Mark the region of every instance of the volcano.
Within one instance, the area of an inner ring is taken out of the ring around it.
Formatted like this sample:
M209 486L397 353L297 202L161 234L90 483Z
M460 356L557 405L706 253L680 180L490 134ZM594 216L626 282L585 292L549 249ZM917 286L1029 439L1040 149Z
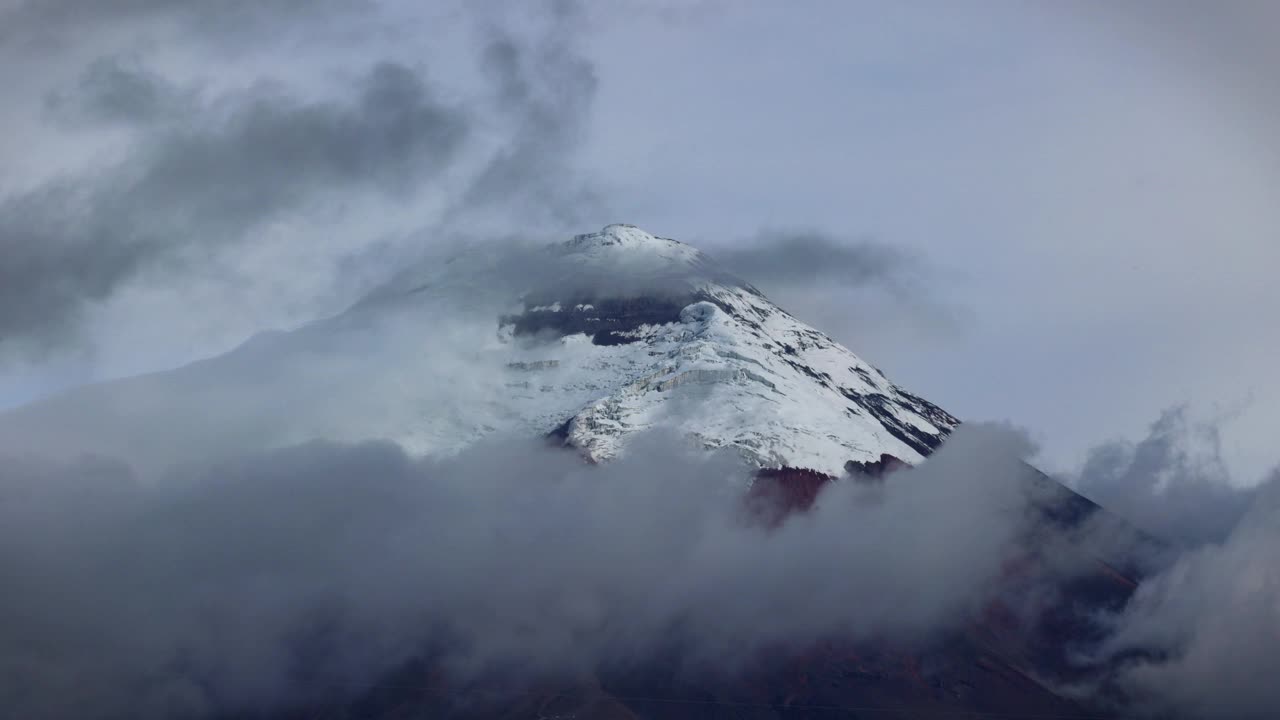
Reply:
M561 242L510 250L479 246L406 266L393 279L344 312L294 330L261 334L228 353L170 371L94 385L0 415L0 451L54 451L67 447L126 460L142 474L162 477L171 467L224 455L286 447L313 440L389 439L416 456L449 455L488 438L540 437L591 464L622 457L644 433L667 432L698 448L737 454L755 473L744 503L771 529L809 511L833 483L894 483L896 471L925 463L960 425L958 418L891 382L884 373L823 333L801 322L695 247L617 223ZM986 606L962 630L908 645L850 642L842 638L766 653L735 674L692 675L681 671L681 647L572 678L521 677L514 693L454 684L429 658L409 664L355 697L280 713L271 717L396 718L653 718L936 717L947 715L1078 717L1099 713L1059 690L1084 677L1068 656L1098 634L1095 611L1121 607L1133 591L1138 570L1122 552L1045 546L1029 536L1023 553L1007 568L1011 593ZM1032 488L1046 525L1070 532L1101 523L1114 536L1135 535L1092 503L1027 466L1022 481ZM1065 560L1090 569L1063 583L1045 569ZM877 549L891 560L894 547Z

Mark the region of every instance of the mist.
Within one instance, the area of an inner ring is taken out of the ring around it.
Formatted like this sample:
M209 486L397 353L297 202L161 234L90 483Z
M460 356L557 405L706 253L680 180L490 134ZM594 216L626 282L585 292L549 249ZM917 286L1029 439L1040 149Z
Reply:
M911 348L932 347L947 338L958 338L974 321L966 307L938 289L946 284L951 269L935 264L932 258L881 238L866 236L849 237L834 233L801 228L763 230L712 251L714 259L755 285L792 313L837 338L857 338L857 347L871 346L884 337L910 338Z
M1001 428L967 427L928 463L883 485L836 483L812 511L771 530L752 516L743 495L752 473L733 456L696 450L681 439L649 435L613 464L586 465L575 454L524 439L495 439L448 458L413 459L392 443L313 443L188 467L153 485L138 482L126 465L103 457L64 461L7 457L0 468L0 577L6 587L24 589L0 599L0 709L10 716L200 717L219 712L273 709L357 692L400 664L430 652L456 677L473 677L513 663L524 672L574 677L601 662L641 658L675 640L685 644L690 665L727 671L763 647L799 647L827 635L914 641L956 625L985 600L1026 519L1024 487L1014 481L1025 441Z
M1194 421L1187 406L1175 406L1164 411L1149 427L1148 434L1136 442L1116 440L1101 444L1090 450L1082 466L1071 482L1076 489L1143 529L1169 542L1192 548L1208 543L1222 543L1255 501L1258 484L1237 482L1232 477L1223 458L1220 423Z
M1280 664L1280 571L1275 560L1280 550L1280 474L1274 473L1258 491L1244 516L1225 539L1186 553L1164 571L1144 582L1125 611L1113 619L1115 631L1102 650L1112 658L1126 658L1119 663L1118 680L1133 691L1136 704L1150 711L1197 718L1270 718L1280 703L1280 691L1270 670ZM1130 654L1134 649L1162 649L1160 655Z
M1116 440L1098 445L1090 453L1072 484L1108 509L1159 538L1164 545L1159 552L1146 554L1148 573L1123 610L1103 618L1109 633L1102 645L1087 652L1087 662L1111 665L1105 681L1116 683L1130 694L1122 710L1187 718L1267 718L1280 706L1280 693L1269 670L1280 664L1280 571L1275 560L1280 550L1280 468L1255 482L1233 478L1221 460L1219 421L1194 421L1191 407L1180 405L1166 410L1150 425L1148 434L1135 442ZM1097 684L1075 690L1090 695L1098 690Z

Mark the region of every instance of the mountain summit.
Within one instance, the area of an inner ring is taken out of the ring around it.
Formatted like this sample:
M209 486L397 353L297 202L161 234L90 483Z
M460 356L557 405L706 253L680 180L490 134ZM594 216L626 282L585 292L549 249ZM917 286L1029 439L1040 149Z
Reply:
M566 442L598 460L619 453L629 435L654 426L672 427L710 447L733 447L761 466L803 467L838 476L849 462L876 462L885 454L913 463L929 453L957 424L955 417L894 385L881 372L830 338L786 313L753 287L721 270L705 255L688 245L654 236L630 225L611 225L596 233L578 236L560 248L568 272L603 279L620 272L612 287L639 288L635 273L654 285L643 294L617 294L597 289L568 288L527 298L522 311L501 321L510 336L551 334L556 340L513 352L520 357L511 364L530 377L521 399L537 405L543 393L575 400L559 407L564 416L559 429ZM581 386L593 389L588 395L573 392Z
M958 423L954 416L891 383L880 371L819 331L796 319L692 246L617 223L549 246L511 253L478 247L446 262L406 269L401 278L339 315L290 332L264 334L225 355L172 371L85 388L0 417L1 436L30 444L70 433L72 445L115 455L144 447L154 453L206 445L212 435L229 450L325 438L338 440L391 439L418 453L452 452L494 433L552 436L596 461L616 456L638 432L659 428L671 429L707 447L734 449L759 467L799 467L839 476L850 463L876 463L886 454L912 464L931 452Z

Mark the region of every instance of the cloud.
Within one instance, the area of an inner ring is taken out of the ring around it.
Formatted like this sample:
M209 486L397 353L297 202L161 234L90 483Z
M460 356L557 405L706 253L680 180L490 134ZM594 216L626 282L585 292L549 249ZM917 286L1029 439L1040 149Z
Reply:
M1137 706L1176 717L1249 719L1273 717L1280 695L1272 669L1280 665L1280 566L1275 562L1280 553L1280 473L1275 473L1250 497L1252 502L1238 524L1221 543L1212 543L1183 555L1165 571L1143 582L1124 612L1112 619L1114 631L1101 652L1119 665L1115 678L1132 693Z
M594 65L572 51L571 35L578 15L569 4L560 4L550 30L532 44L522 43L512 34L493 29L482 55L482 67L495 89L496 114L507 119L509 137L477 175L460 201L460 208L474 215L503 211L530 225L565 229L583 221L584 215L601 212L602 197L593 192L571 163L572 151L583 142L598 83Z
M892 246L867 240L853 242L815 231L777 232L761 232L754 238L737 245L715 251L716 258L728 268L762 287L827 285L861 287L875 285L891 289L899 289L913 282L922 262L908 253Z
M963 306L940 298L935 289L943 273L926 258L906 249L872 239L853 239L817 230L765 230L741 241L712 247L708 253L728 270L755 285L790 312L861 352L875 354L887 347L902 346L905 335L914 354L922 344L953 337L969 319Z
M1093 448L1073 484L1080 492L1145 530L1168 541L1192 547L1224 540L1254 501L1255 489L1238 487L1232 483L1222 456L1218 426L1211 424L1193 424L1184 405L1166 410L1150 427L1148 435L1136 443L1113 441Z
M1145 577L1125 606L1097 617L1105 631L1101 644L1082 651L1081 662L1101 670L1101 679L1066 691L1097 698L1112 697L1118 687L1124 699L1120 711L1162 717L1207 719L1270 718L1280 698L1269 669L1280 663L1280 571L1274 559L1280 551L1280 471L1274 471L1259 485L1244 487L1233 485L1222 460L1218 423L1193 423L1185 405L1166 409L1139 442L1112 441L1092 449L1075 482L1079 491L1167 543L1141 551ZM1070 538L1075 543L1108 542L1091 525L1083 536Z
M342 193L376 192L400 196L448 166L466 138L467 122L464 112L439 100L417 71L402 65L380 62L355 84L350 101L305 101L267 85L183 104L156 76L106 60L91 67L83 79L79 101L82 111L112 120L170 120L149 134L124 163L88 176L58 181L0 203L0 341L8 346L27 340L42 349L67 338L86 303L104 300L139 273L161 264L197 263L224 247L249 242L266 221Z
M614 464L589 467L567 452L520 440L485 443L451 458L414 460L391 444L340 445L317 443L186 467L159 484L139 484L122 464L101 458L71 462L9 457L0 468L0 581L25 590L0 597L0 710L15 716L78 714L199 717L211 712L269 709L352 691L434 646L449 671L471 677L508 662L532 672L571 673L596 662L641 657L675 638L690 644L690 661L724 669L757 647L797 646L830 633L898 639L922 637L961 621L987 594L1025 517L1017 439L994 429L965 428L927 464L884 485L838 484L822 495L815 509L771 531L750 519L742 498L747 470L730 457L692 451L681 441L651 436Z
M172 122L178 118L198 111L198 98L193 92L181 90L159 74L151 70L136 56L108 56L93 61L84 70L74 91L69 93L53 92L46 99L46 106L51 115L77 125L114 124L129 126L143 125L166 119Z
M346 40L349 62L328 76L322 62L309 71L300 58L270 56L238 68L230 48L173 57L188 37L217 32L218 22L267 25L301 9L289 2L205 10L203 3L125 3L111 21L128 43L101 32L101 52L67 81L54 72L31 74L50 133L96 150L78 155L79 168L0 198L0 361L42 361L83 350L96 351L110 375L156 368L137 361L132 339L163 346L150 354L182 360L217 352L263 328L290 326L342 310L398 269L435 254L431 248L513 237L521 241L563 232L589 214L602 214L600 198L572 161L596 97L595 67L575 51L578 11L572 2L503 9L474 7L434 21L386 8L368 15ZM422 68L429 52L373 43L398 31L397 24L429 22L480 38L480 50L442 64L451 70L428 77ZM308 6L297 22L335 27L348 2ZM23 5L24 22L70 28L73 2L65 12ZM150 19L189 19L175 32L148 35ZM241 40L258 49L278 46L276 38L246 32ZM229 64L209 78L181 69L189 69ZM192 350L164 350L165 342Z

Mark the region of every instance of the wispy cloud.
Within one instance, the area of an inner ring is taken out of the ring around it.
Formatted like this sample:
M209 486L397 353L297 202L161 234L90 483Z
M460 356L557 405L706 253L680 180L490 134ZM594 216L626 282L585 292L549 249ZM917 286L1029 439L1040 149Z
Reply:
M1224 540L1255 500L1257 488L1233 484L1223 458L1219 428L1211 423L1194 423L1184 405L1166 410L1150 427L1149 434L1137 442L1115 441L1093 447L1073 484L1079 491L1147 531L1168 541L1193 547Z
M157 123L133 156L119 166L6 199L0 206L0 235L4 260L0 274L0 337L9 343L29 339L43 346L64 338L85 303L103 300L138 273L162 263L196 262L223 247L251 241L263 224L301 206L345 193L372 191L398 194L449 164L467 135L464 113L440 102L417 72L400 65L378 64L352 89L353 99L339 103L307 103L266 87L201 101L193 97L185 103L157 77L109 62L92 66L81 88L83 110L104 119Z
M154 48L116 49L92 59L71 83L52 83L37 100L53 126L73 136L125 133L115 161L97 162L0 199L0 360L63 352L85 342L85 313L111 307L140 288L156 288L183 300L182 288L221 284L228 295L259 286L280 288L279 307L324 301L329 277L348 303L369 287L340 272L371 263L385 267L457 234L534 234L569 225L594 199L568 161L581 136L595 91L594 67L574 52L571 36L576 10L570 2L528 11L541 29L513 31L505 16L476 9L448 19L461 32L479 33L482 49L471 59L480 69L473 84L465 89L373 45L362 46L360 68L337 74L259 71L258 77L217 87L169 77ZM227 32L256 47L273 42L266 27L306 8L306 22L328 28L354 4L246 3L214 8L198 3L124 2L106 15L125 37L147 35L147 21L181 21L172 39ZM66 2L53 6L24 5L9 16L28 32L70 33L90 4ZM298 297L288 297L287 271L263 269L236 256L307 264L310 273ZM191 322L231 311L187 297ZM342 242L321 242L326 227L355 217ZM130 301L129 312L163 313L156 302ZM392 19L373 12L371 21L385 32ZM211 56L228 57L234 50L220 46ZM245 335L262 328L243 323ZM379 219L402 211L400 220Z

